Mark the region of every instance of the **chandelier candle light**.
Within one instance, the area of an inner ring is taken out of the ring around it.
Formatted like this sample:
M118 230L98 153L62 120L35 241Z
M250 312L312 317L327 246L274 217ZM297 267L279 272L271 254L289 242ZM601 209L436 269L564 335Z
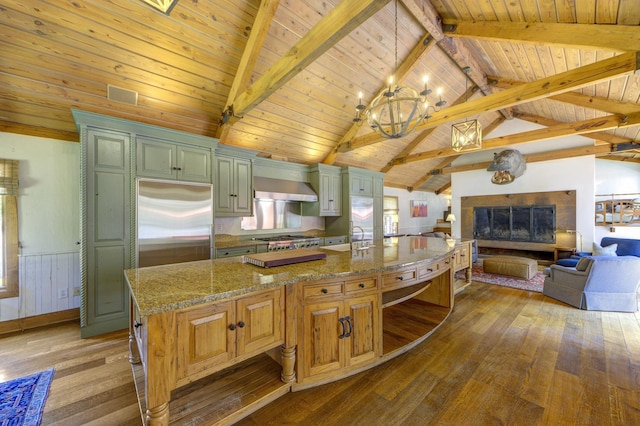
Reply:
M372 101L368 109L362 102L362 92L359 93L359 102L356 108L356 116L353 121L359 124L363 121L361 117L364 112L368 124L372 129L380 133L383 137L391 139L400 138L409 134L424 120L430 118L428 114L429 107L438 112L447 102L441 99L442 89L438 89L439 100L433 107L428 104L428 96L432 91L428 87L428 77L424 76L424 89L419 93L415 89L394 84L394 77L390 76L388 87ZM395 4L395 68L398 69L398 47L397 0Z

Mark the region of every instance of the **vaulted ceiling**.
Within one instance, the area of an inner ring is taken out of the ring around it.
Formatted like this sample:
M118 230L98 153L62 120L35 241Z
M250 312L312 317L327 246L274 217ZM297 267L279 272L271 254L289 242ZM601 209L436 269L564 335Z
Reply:
M477 117L486 134L506 120L519 119L542 125L541 129L484 140L487 162L500 147L537 143L577 133L587 137L584 148L564 147L528 155L527 162L589 154L626 161L640 161L640 57L640 0L398 0L179 0L167 15L140 0L9 0L0 6L0 131L79 141L71 110L78 109L219 138L221 144L257 151L262 156L306 164L321 163L354 166L386 172L385 185L439 192L447 189L452 171L486 167L486 161L457 167L450 164L460 156L450 149L451 124ZM426 73L431 88L443 87L442 98L448 104L406 138L388 140L379 137L365 125L352 122L360 91L366 104L383 90L390 74L403 85L421 88ZM135 105L108 98L108 86L138 93Z

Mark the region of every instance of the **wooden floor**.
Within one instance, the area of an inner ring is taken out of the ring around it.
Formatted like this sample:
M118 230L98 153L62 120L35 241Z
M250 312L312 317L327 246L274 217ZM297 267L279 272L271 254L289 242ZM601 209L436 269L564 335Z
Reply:
M288 394L239 423L244 425L291 424L318 425L585 425L640 425L640 314L581 311L536 293L479 283L474 283L456 297L456 306L450 318L427 341L405 354L367 372L313 389ZM64 324L43 329L0 337L0 380L6 380L52 367L56 369L42 425L141 425L128 356L127 333L120 332L91 339L80 340L78 324Z

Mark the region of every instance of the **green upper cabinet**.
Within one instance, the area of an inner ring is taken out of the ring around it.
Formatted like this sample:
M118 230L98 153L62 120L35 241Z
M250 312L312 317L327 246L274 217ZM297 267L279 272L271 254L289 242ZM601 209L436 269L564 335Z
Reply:
M349 175L350 183L350 191L351 195L369 196L373 196L373 177L370 175L365 173L361 174L357 173L353 173Z
M140 177L147 177L211 183L211 149L178 144L142 137L136 137L136 175Z
M317 164L309 168L309 183L316 192L318 196L318 202L308 202L302 203L302 211L305 216L340 216L342 213L341 203L342 193L342 183L341 168L333 166L321 164Z
M252 214L253 201L253 182L252 164L251 160L243 158L221 155L216 155L215 162L215 212L216 216L249 216Z

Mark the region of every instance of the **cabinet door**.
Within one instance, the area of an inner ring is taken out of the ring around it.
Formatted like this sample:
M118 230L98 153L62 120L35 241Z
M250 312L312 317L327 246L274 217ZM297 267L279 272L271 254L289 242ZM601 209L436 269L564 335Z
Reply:
M178 368L178 378L183 378L203 371L233 359L236 355L235 330L231 330L231 325L236 323L235 310L235 301L212 304L178 313L177 318Z
M342 366L342 342L346 326L342 314L342 300L322 303L305 305L303 309L302 342L302 353L298 354L303 367L303 376L307 377L339 370Z
M237 158L234 161L234 177L235 181L234 192L234 213L241 213L244 215L250 215L252 212L253 201L252 184L252 168L251 161Z
M341 213L341 176L338 174L329 174L325 173L320 175L320 216L339 216Z
M83 156L86 160L86 185L83 189L83 197L87 208L81 212L86 220L86 228L82 229L84 235L81 250L86 259L86 263L81 262L83 282L83 303L87 316L81 330L82 338L121 329L127 327L129 312L129 294L122 270L131 268L130 259L130 219L129 134L108 131L88 130L86 137L82 142Z
M371 177L363 176L351 176L351 195L373 196L373 182Z
M216 159L216 168L215 185L216 189L215 194L216 204L215 209L216 213L233 213L233 199L232 195L234 192L233 168L234 166L233 159L229 157L218 156Z
M237 355L241 355L266 350L284 343L284 324L283 317L284 305L283 288L274 291L244 298L237 301L236 329Z
M181 146L177 146L178 168L177 178L181 180L197 182L203 182L207 183L211 182L211 154L210 150L201 148Z
M380 351L380 338L379 334L381 330L378 294L351 299L345 301L348 323L351 332L349 337L344 339L346 347L345 361L345 365L348 366L370 361L379 355Z
M470 243L463 243L456 245L455 249L454 260L454 271L458 271L458 270L466 268L471 267L471 262Z
M175 144L168 143L142 138L137 138L136 145L137 149L136 156L136 176L142 176L175 179L177 175L176 171L177 169L176 148Z

